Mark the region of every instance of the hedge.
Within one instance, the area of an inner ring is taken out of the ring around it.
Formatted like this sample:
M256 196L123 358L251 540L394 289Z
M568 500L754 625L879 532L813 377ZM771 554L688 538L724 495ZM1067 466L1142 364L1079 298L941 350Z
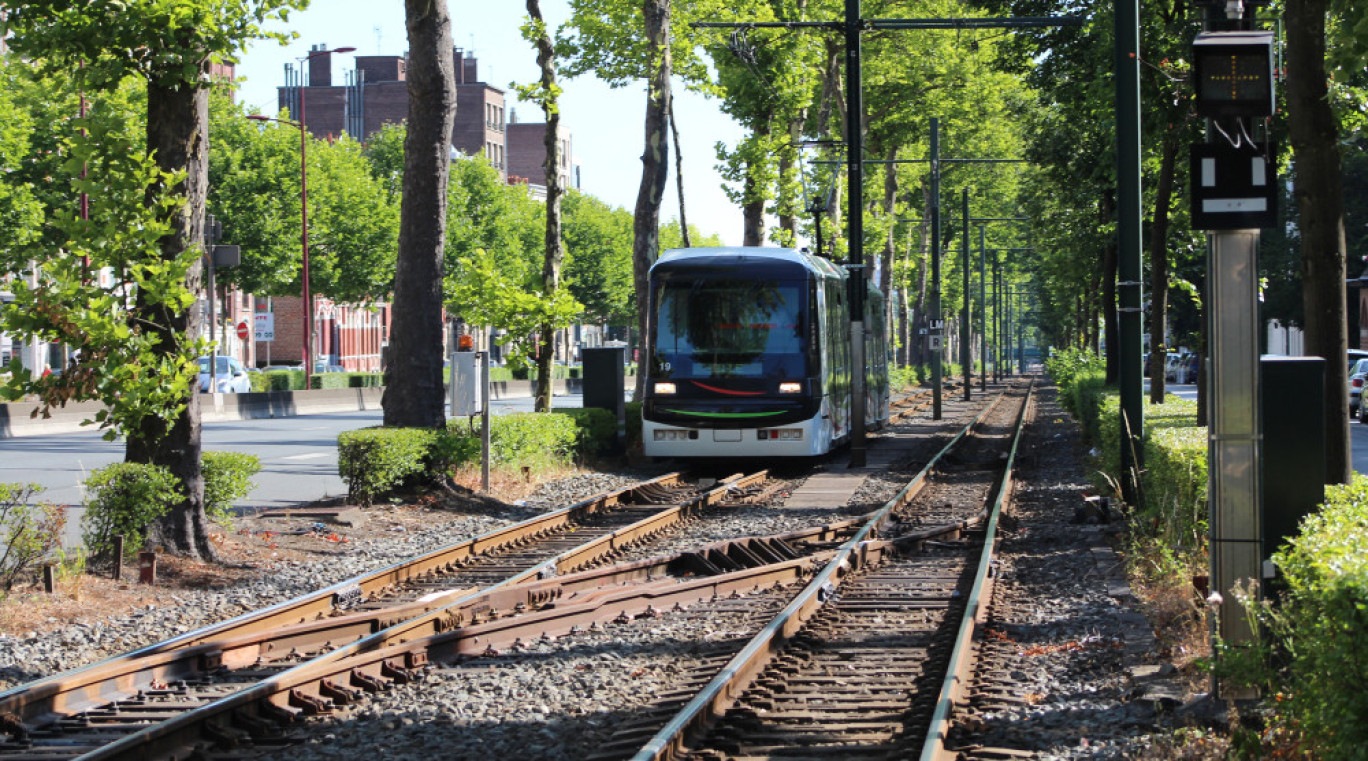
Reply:
M1312 757L1327 759L1368 759L1368 692L1362 688L1368 681L1368 551L1368 478L1357 474L1349 485L1327 485L1324 508L1302 520L1300 534L1273 556L1284 585L1281 597L1263 609L1263 627L1285 659L1280 674L1269 680L1271 698L1283 725L1296 728Z
M349 498L363 505L370 505L375 498L415 481L428 472L430 459L441 432L430 429L404 428L367 428L341 433L338 438L338 467L341 478L348 484Z
M261 469L260 458L249 453L204 450L201 455L202 471L204 483L204 509L209 519L230 530L232 526L232 503L246 496L254 486L253 478Z
M383 374L379 373L357 372L331 372L327 373L316 373L311 376L311 389L335 389L373 387L383 387Z
M573 420L577 428L578 436L576 450L583 456L597 456L613 450L616 444L618 424L615 413L599 408L557 408L552 411L557 414L565 415Z

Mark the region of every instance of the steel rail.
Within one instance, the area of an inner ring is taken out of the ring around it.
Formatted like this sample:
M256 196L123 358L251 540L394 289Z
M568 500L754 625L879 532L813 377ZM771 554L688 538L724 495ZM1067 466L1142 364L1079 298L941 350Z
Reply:
M554 532L584 517L632 500L635 492L679 483L680 473L671 473L640 484L613 491L344 581L329 587L149 646L0 692L0 713L9 713L26 724L86 710L159 681L165 682L219 667L207 645L231 639L241 643L259 642L264 651L274 640L302 644L311 638L334 644L363 630L368 634L394 626L398 615L403 620L443 610L479 595L481 589L467 589L453 600L456 590L445 590L411 603L355 616L328 618L336 610L339 596L361 598L400 583L448 569L534 537ZM638 538L657 532L664 526L654 515L637 522L644 529L634 532L631 525L589 542L601 557ZM690 500L682 511L678 506L659 510L679 519L698 512L688 506L695 503L714 504L727 490L766 476L763 472L744 479L728 479L720 487ZM560 567L570 565L558 556L518 573L484 591L556 574ZM577 568L590 564L596 554L579 545L566 552ZM272 646L279 652L289 652L290 647Z
M748 476L727 478L716 488L687 500L683 505L660 509L633 524L587 542L485 588L440 590L414 602L383 609L281 626L269 631L262 628L239 629L167 649L151 648L75 671L64 680L43 680L32 693L18 690L12 706L29 722L48 724L59 717L105 705L163 683L200 678L220 670L267 664L303 653L326 651L317 661L324 661L448 631L465 623L496 617L503 611L521 611L606 584L651 583L669 574L670 559L655 559L557 578L557 569L589 564L721 501L736 491L764 481L769 474L763 471ZM712 553L749 555L757 566L797 554L776 544L783 541L758 538L718 543L707 548ZM686 562L694 553L681 553L675 564L694 572L707 562ZM601 505L600 499L579 504ZM523 523L535 526L544 522L534 520ZM429 560L435 552L420 557Z
M984 546L950 658L950 665L943 681L920 757L921 761L953 761L958 755L947 749L945 743L948 736L954 703L961 697L971 675L974 640L978 633L992 595L993 580L990 576L997 527L1001 513L1013 489L1012 471L1033 400L1033 379L1027 389L1027 394L1016 423L1012 444L991 504L989 517L985 527Z
M685 580L663 579L638 587L598 591L583 602L536 611L516 618L487 621L410 639L411 631L386 631L270 677L225 698L148 727L79 757L83 761L160 758L188 750L202 739L200 726L215 724L211 734L223 738L236 732L225 723L230 713L252 724L253 720L288 721L329 710L334 702L344 704L391 683L412 681L430 660L488 653L537 638L569 634L602 620L655 614L663 610L734 593L796 583L808 577L836 551L828 551L818 555L736 571L718 576Z
M895 510L910 502L924 488L937 464L967 436L983 422L1002 398L1001 394L957 433L913 478L897 495L869 517L855 535L845 542L827 564L789 604L722 668L720 672L633 756L633 761L653 761L676 758L683 750L685 739L703 732L725 713L783 647L832 596L841 580L854 568L881 561L884 554L896 551L896 542L875 540L879 531ZM956 525L946 529L958 531L962 526Z

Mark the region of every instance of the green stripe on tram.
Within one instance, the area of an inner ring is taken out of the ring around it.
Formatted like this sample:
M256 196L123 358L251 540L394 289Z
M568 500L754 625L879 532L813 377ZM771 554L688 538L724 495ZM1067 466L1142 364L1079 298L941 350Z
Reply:
M747 413L717 413L670 409L666 411L671 413L688 416L711 418L757 418L768 417L783 414L783 411L774 411Z

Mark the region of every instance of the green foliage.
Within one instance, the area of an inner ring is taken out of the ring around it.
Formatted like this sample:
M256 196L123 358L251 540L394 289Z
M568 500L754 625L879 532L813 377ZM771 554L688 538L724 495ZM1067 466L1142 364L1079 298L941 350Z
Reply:
M248 109L230 99L228 92L220 90L211 98L209 211L223 221L223 243L241 245L244 254L241 266L219 270L218 279L261 295L298 295L301 285L300 130L289 125L248 120ZM382 146L371 153L346 136L329 141L309 137L306 145L309 211L310 279L313 290L345 303L356 303L386 296L392 286L398 235L398 198L370 157L385 158Z
M578 430L577 451L584 456L595 456L610 451L616 443L618 426L616 416L613 412L598 408L562 408L554 410L554 414L565 415L574 422Z
M920 383L919 368L907 366L891 366L889 384L892 391L906 390Z
M642 403L638 401L625 403L625 412L627 447L629 452L639 452L641 448L642 420Z
M1045 361L1046 370L1060 389L1061 402L1065 408L1079 420L1088 441L1097 441L1100 434L1098 426L1098 406L1105 379L1105 359L1081 347L1054 351Z
M269 372L249 373L249 379L251 383L251 391L257 392L304 390L304 374L302 370L274 370Z
M18 580L34 571L41 562L60 546L65 520L65 513L61 507L48 504L31 505L29 500L43 488L35 483L0 483L0 588L8 592Z
M619 207L615 208L596 198L571 189L562 200L562 235L566 251L564 271L567 286L575 299L583 305L586 318L603 324L620 325L633 324L635 317L632 264L632 213Z
M183 499L178 490L178 482L167 469L156 465L122 462L93 471L83 484L87 494L87 507L81 521L84 542L92 555L110 559L114 548L114 536L125 536L125 550L132 554L143 546L148 526L168 513L171 507Z
M1198 403L1172 397L1163 405L1147 404L1145 410L1145 470L1143 477L1145 508L1143 515L1155 528L1157 536L1165 545L1182 549L1187 552L1197 552L1205 547L1208 521L1207 498L1207 429L1196 425Z
M349 498L363 505L370 505L376 497L414 482L427 472L430 454L439 437L439 431L427 429L403 428L369 428L341 433L338 438L338 473L348 485Z
M1222 672L1266 687L1276 726L1294 727L1311 758L1333 759L1363 759L1368 748L1368 693L1363 690L1368 670L1368 554L1362 550L1368 543L1368 478L1357 474L1349 485L1328 485L1323 509L1304 518L1299 535L1273 556L1283 585L1282 595L1259 606L1242 597L1251 615L1258 617L1261 638L1256 647L1243 650L1224 647L1221 660L1232 661Z
M312 389L330 389L380 387L383 385L383 374L379 373L351 372L332 372L328 373L316 373L311 375ZM299 375L303 375L302 371L298 371Z
M156 417L166 427L183 412L203 345L154 321L188 309L196 298L186 277L200 256L192 247L173 260L162 259L161 240L171 232L168 210L182 203L165 190L180 179L159 170L149 157L128 145L124 137L130 130L123 115L98 111L82 122L90 133L72 137L65 146L69 156L64 168L75 190L90 193L90 219L72 216L53 220L65 235L65 246L47 252L35 271L27 261L0 261L0 267L21 276L11 282L15 305L0 316L0 329L17 337L81 347L81 363L67 372L35 379L19 371L17 357L11 364L12 374L1 392L12 399L33 393L49 408L72 400L97 399L105 404L93 420L106 429L106 439L143 427L144 421ZM114 288L103 287L89 272L104 269L113 274ZM126 305L134 295L143 307L132 311ZM87 168L87 179L79 178L82 167Z
M492 416L490 420L490 435L491 465L506 468L560 466L569 462L581 444L590 443L581 432L579 421L562 410L552 413L519 413ZM481 451L478 426L463 420L451 420L448 425L448 435L463 441L448 445L448 451L460 453L465 459L453 459L451 465L457 465L478 460Z
M260 459L255 455L237 452L202 451L202 468L204 484L204 508L208 518L229 530L232 526L232 506L235 501L246 496L255 485L253 478L261 469Z

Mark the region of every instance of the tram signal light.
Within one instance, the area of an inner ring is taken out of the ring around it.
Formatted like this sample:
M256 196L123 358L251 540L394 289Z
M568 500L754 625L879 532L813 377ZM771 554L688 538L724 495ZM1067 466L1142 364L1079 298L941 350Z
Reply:
M457 343L457 351L464 352L470 352L474 350L473 337L467 334L465 335L459 335Z
M1193 70L1196 87L1196 110L1199 115L1210 118L1233 117L1264 117L1274 115L1273 33L1269 31L1222 31L1200 33L1193 42Z

